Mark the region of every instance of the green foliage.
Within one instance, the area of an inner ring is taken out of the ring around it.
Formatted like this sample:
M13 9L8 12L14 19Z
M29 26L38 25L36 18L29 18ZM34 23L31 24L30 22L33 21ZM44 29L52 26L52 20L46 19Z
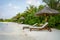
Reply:
M54 16L50 16L49 21L49 26L53 28L60 28L60 15L56 15Z
M59 4L60 0L43 0L43 2L44 2L50 7L53 9L60 10L60 5L59 7L60 3Z
M20 23L22 20L24 24L28 24L33 25L35 23L39 23L43 20L39 20L43 18L39 17L36 17L35 13L38 12L38 11L43 9L45 7L42 5L41 4L38 8L32 5L31 5L28 7L27 8L23 13L19 13L11 19L13 21L11 22L16 22ZM19 19L23 16L25 19L26 20L23 20Z
M3 22L3 19L0 19L0 22Z

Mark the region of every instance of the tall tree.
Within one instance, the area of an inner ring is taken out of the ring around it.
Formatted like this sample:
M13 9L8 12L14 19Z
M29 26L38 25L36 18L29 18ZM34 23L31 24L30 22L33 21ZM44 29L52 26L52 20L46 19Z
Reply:
M44 2L50 7L54 9L58 9L56 10L60 9L58 6L58 5L60 2L60 0L43 0L43 2Z

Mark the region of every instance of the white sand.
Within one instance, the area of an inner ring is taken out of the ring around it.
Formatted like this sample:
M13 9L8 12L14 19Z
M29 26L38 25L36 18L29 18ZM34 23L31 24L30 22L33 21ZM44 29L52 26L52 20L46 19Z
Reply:
M52 32L44 31L34 31L28 32L30 31L24 31L28 34L26 35L33 37L37 40L60 40L60 31L53 29Z
M60 30L54 29L52 29L52 32L46 31L48 30L42 31L31 31L30 33L29 29L22 30L23 26L29 26L31 25L19 24L10 22L6 24L7 26L6 27L2 27L0 31L0 39L3 40L60 40Z

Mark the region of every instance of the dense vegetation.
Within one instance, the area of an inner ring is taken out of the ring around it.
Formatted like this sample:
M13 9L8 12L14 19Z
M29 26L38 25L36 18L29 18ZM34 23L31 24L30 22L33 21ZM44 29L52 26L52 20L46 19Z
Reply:
M12 17L10 20L5 20L5 21L17 22L17 23L21 23L23 21L23 24L29 24L29 25L32 25L36 23L38 23L38 26L39 26L39 24L44 23L45 22L45 19L46 17L45 16L36 16L35 13L41 10L46 6L40 5L40 6L36 7L32 5L29 5L29 7L27 7L27 9L23 13L19 13L16 16ZM48 26L54 28L60 29L60 14L56 15L53 16L53 15L48 16L48 22L49 22L49 25ZM60 5L58 5L60 0L47 0L47 1L46 0L43 0L49 7L52 8L58 11L60 11ZM24 19L20 19L21 17L24 17ZM58 5L58 6L57 5Z
M11 22L11 19L2 19L1 17L0 22Z
M27 24L33 25L35 23L41 23L43 21L41 20L45 18L42 16L43 17L38 17L34 14L44 8L43 4L42 6L41 4L38 8L32 5L32 7L30 4L30 7L27 7L26 11L22 12L24 13L18 13L15 17L11 18L14 19L12 21L16 22L20 23L18 22L25 21L22 23ZM19 19L22 17L26 18L23 20Z
M60 10L60 0L43 0L43 2L44 2L50 7L57 10Z

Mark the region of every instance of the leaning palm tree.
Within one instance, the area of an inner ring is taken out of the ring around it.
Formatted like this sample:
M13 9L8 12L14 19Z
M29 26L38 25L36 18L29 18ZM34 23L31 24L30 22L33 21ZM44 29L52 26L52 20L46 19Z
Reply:
M60 2L60 0L43 0L43 2L44 2L50 7L54 9L59 9L59 7L57 7Z

